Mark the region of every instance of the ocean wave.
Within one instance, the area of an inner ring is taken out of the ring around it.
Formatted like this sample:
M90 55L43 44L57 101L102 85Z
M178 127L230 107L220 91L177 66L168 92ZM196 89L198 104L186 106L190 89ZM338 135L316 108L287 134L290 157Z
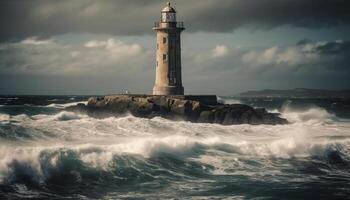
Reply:
M176 137L168 137L170 138L144 139L133 139L126 143L105 145L86 144L74 145L59 145L53 146L49 145L45 146L25 147L2 146L0 154L2 158L0 162L0 181L14 183L14 182L31 181L38 183L49 181L56 177L67 176L74 179L74 181L79 181L79 177L84 173L98 172L109 173L113 173L117 172L123 168L127 168L145 176L151 172L144 171L146 166L154 168L154 176L158 175L157 172L164 171L163 173L176 174L179 169L173 165L179 165L179 162L200 165L180 158L190 157L200 153L203 147L196 142L187 139ZM126 179L131 178L135 175L130 175L120 172L118 176L128 176L121 178ZM168 171L171 167L174 172ZM166 165L166 168L161 165Z
M285 117L289 121L294 123L297 122L316 122L314 123L321 122L328 122L339 121L339 118L335 116L336 115L330 113L326 110L320 107L314 106L300 110L294 109L288 106L283 106L281 112L283 117Z
M57 143L62 143L62 146L70 147L72 145L76 145L82 147L86 146L90 147L93 142L95 146L103 148L109 153L128 153L141 155L145 157L149 157L160 152L176 153L178 155L186 155L186 152L191 152L193 147L210 148L214 147L221 151L238 153L244 155L249 155L266 157L267 156L286 158L297 157L306 157L314 155L317 155L318 150L320 151L329 146L336 144L343 146L345 148L349 147L350 138L328 139L330 138L316 138L299 135L291 135L284 138L277 139L272 137L257 137L252 140L242 136L234 137L213 136L209 137L202 137L179 135L160 137L155 135L153 136L145 136L109 135L102 135L99 137L91 137L94 135L85 135L77 133L77 138L81 138L81 141L76 144L77 140L62 140L57 136L58 138L51 140L51 142ZM33 133L33 130L28 130L27 136L41 135ZM42 146L42 141L38 140L35 145ZM61 135L66 139L68 136ZM45 141L49 144L50 141ZM11 135L16 135L12 133Z
M64 111L54 114L43 114L31 116L25 115L11 116L11 120L16 122L9 125L4 132L16 136L17 145L11 145L4 141L0 149L0 157L5 158L1 160L0 169L1 179L14 182L27 176L22 170L35 174L32 179L39 183L50 179L51 175L46 174L45 166L39 161L49 152L57 152L49 155L68 154L75 157L73 162L80 166L77 171L85 169L106 173L110 173L116 168L110 169L111 165L117 167L113 160L117 158L134 159L133 162L147 162L161 157L166 160L184 162L194 161L190 164L198 165L199 169L205 169L203 173L210 173L217 170L222 174L239 173L235 168L246 173L246 169L261 167L273 167L275 160L312 159L331 167L349 163L350 136L348 135L349 123L318 123L326 119L332 119L332 116L319 109L313 108L314 110L299 111L287 110L283 113L295 117L293 123L288 125L264 125L254 126L245 124L241 125L224 126L215 124L176 122L158 117L151 119L138 118L130 115L118 118L114 117L102 119L97 119L84 115ZM55 156L51 156L49 161L44 162L53 162ZM58 167L52 164L49 169L55 169ZM180 174L174 169L171 174ZM317 118L317 124L310 116ZM53 174L64 173L56 170Z
M64 111L62 112L61 112L51 117L51 119L55 120L62 121L72 120L81 119L83 115L81 115L71 112Z
M60 124L54 124L55 121L59 122L62 121L76 120L86 116L64 111L58 113L53 115L49 115L43 114L31 116L24 114L15 115L11 116L7 114L0 114L0 138L8 140L18 140L22 141L31 140L46 140L51 137L56 138L60 135L60 127L70 127ZM49 126L52 122L53 127ZM57 129L58 127L58 132L53 130Z
M42 114L34 115L30 116L26 114L22 114L16 115L11 116L11 119L18 122L28 123L29 122L33 124L35 127L36 122L40 123L46 121L44 122L53 121L63 121L74 120L83 118L87 118L87 115L83 115L72 112L64 111L62 111L57 113L51 114Z
M43 107L55 108L59 108L59 109L61 108L63 108L61 109L66 108L70 106L76 105L80 103L85 104L87 104L87 101L81 101L77 102L73 102L60 104L56 103L49 104L49 105Z
M29 107L46 108L51 108L62 109L66 108L70 106L76 105L80 103L85 104L87 104L87 101L76 101L78 102L62 103L53 103L46 105L28 104L30 103L25 104L13 105L12 104L8 105L0 105L0 107L10 107L8 108L15 107L21 107L21 106L25 107Z
M9 120L10 119L10 115L6 114L4 114L0 113L0 122L5 122Z
M26 197L49 199L54 198L89 198L94 199L105 198L109 195L113 198L126 193L131 196L138 193L142 199L144 194L152 195L155 190L164 195L170 193L169 198L180 194L205 196L209 193L213 196L218 195L232 195L233 188L244 188L246 192L242 195L248 197L252 188L259 188L264 192L273 187L300 188L306 188L311 184L321 184L323 188L331 188L335 191L342 191L350 179L350 125L349 121L342 121L323 109L314 106L303 110L294 109L287 105L280 113L293 123L285 125L251 125L247 124L224 126L218 124L194 123L183 121L173 121L159 117L148 119L135 117L131 115L98 119L85 115L69 112L59 109L40 108L40 112L29 112L25 114L17 114L22 112L0 113L0 198L8 199ZM42 112L42 110L54 110L51 112Z
M0 99L9 100L15 100L20 98L17 97L0 97Z
M169 176L203 176L212 173L217 169L221 169L223 173L229 173L235 169L249 168L254 167L256 171L260 168L269 168L276 161L276 157L286 158L290 161L299 157L308 158L320 162L329 167L349 166L349 142L338 142L310 144L296 144L290 141L278 141L262 143L232 142L218 138L196 138L181 136L171 136L162 138L121 138L117 141L98 145L94 144L49 144L38 146L14 147L9 145L1 146L0 177L1 182L13 183L25 181L31 181L37 183L59 181L64 177L71 183L81 182L92 174L99 176L103 174L117 177L124 180L131 179L135 176L146 176L151 179L156 177L160 171ZM194 174L193 169L199 170Z
M214 179L225 176L230 180L261 180L266 181L271 177L280 181L288 180L291 176L300 178L303 182L320 174L332 175L333 171L339 174L346 174L350 164L350 138L340 131L333 131L333 138L328 132L334 128L317 124L306 125L298 122L289 125L271 126L264 125L256 126L247 125L227 126L172 121L161 118L145 119L128 116L117 118L95 119L87 116L71 117L67 120L61 120L60 116L71 115L63 112L53 115L45 115L30 117L21 115L22 121L16 125L31 129L45 131L54 135L49 138L41 138L37 137L29 142L2 142L0 148L0 185L11 186L23 185L25 190L15 187L14 192L31 192L30 188L47 193L58 195L70 195L79 194L92 198L100 198L110 191L118 193L127 187L128 191L139 191L140 186L154 189L169 188L177 192L179 187L186 182L188 187L193 187L194 182L208 182L207 178ZM93 184L93 190L87 189Z
M219 103L228 104L239 104L243 103L238 99L234 99L225 97L219 97L218 95L217 100Z
M153 136L155 137L173 135L183 135L191 137L224 137L233 138L238 141L242 141L254 139L259 139L274 140L291 136L302 137L307 134L313 137L328 135L344 135L350 127L349 122L339 123L341 122L325 123L333 120L332 116L321 109L310 109L312 110L300 111L287 110L281 114L294 123L287 125L278 125L274 126L266 125L253 126L245 124L241 125L224 126L216 124L197 123L193 123L181 121L173 121L157 117L152 119L138 118L131 115L120 117L113 117L102 119L98 119L75 113L64 111L53 114L42 114L30 116L26 115L19 115L11 116L11 120L22 126L49 132L57 137L78 140L82 138L90 139L126 136L134 137L143 136Z

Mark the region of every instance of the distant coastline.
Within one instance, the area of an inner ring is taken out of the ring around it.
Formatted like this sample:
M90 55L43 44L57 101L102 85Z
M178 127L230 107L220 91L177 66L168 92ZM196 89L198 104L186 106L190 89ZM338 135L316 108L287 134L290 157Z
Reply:
M303 98L320 98L318 99L325 98L323 99L332 98L346 98L346 99L350 98L350 90L331 90L315 89L299 88L295 88L297 89L281 90L275 90L271 89L259 90L243 92L236 95L233 95L234 97L245 98L245 97L250 98Z

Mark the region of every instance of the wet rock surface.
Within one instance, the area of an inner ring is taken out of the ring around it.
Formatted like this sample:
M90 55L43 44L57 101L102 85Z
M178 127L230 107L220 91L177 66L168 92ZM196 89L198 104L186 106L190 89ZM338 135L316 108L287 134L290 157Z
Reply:
M272 113L268 113L264 108L253 108L247 105L239 104L230 104L212 103L208 104L206 101L196 100L187 100L189 99L173 96L163 96L141 95L115 95L111 96L98 97L90 98L87 104L79 104L67 108L67 110L87 114L92 117L101 118L116 116L116 117L131 114L137 117L150 118L159 116L169 119L178 120L182 120L201 123L214 123L226 125L241 124L252 124L256 125L261 124L285 124L289 121L278 116L278 114Z

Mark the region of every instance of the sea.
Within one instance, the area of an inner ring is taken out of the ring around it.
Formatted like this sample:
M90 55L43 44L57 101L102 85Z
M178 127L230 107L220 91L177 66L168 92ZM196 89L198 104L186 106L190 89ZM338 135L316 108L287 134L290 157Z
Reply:
M0 96L0 199L228 199L350 199L350 99L251 98L219 97L221 103L242 103L257 107L264 107L271 112L278 113L291 123L285 125L222 125L169 120L158 117L152 119L136 118L131 115L101 119L93 118L83 114L68 112L64 108L79 103L87 103L89 96Z

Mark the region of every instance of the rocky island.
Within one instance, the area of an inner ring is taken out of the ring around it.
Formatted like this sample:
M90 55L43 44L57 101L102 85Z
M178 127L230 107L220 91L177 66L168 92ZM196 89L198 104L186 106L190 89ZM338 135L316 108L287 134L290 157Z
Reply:
M89 98L87 105L83 104L79 104L74 106L68 107L67 110L87 114L92 117L101 118L116 116L116 117L131 114L136 117L151 118L159 116L165 118L175 120L182 120L201 123L215 123L224 125L243 124L252 124L256 125L261 124L285 124L289 121L280 117L275 113L269 113L263 108L253 108L247 105L237 104L225 104L217 102L216 95L134 95L111 95L109 96Z
M176 10L167 2L167 6L161 12L162 17L160 22L156 22L153 28L156 32L157 36L156 42L156 72L155 83L153 89L153 95L114 95L90 98L87 104L80 104L67 108L67 110L85 113L91 116L100 118L114 116L121 116L131 113L133 116L146 118L161 117L169 119L203 123L214 123L226 125L239 124L284 124L289 123L284 119L279 117L278 114L268 113L264 108L253 108L247 105L235 104L230 105L217 102L217 97L214 95L184 95L184 88L182 84L181 61L181 34L185 29L183 22L176 22Z

